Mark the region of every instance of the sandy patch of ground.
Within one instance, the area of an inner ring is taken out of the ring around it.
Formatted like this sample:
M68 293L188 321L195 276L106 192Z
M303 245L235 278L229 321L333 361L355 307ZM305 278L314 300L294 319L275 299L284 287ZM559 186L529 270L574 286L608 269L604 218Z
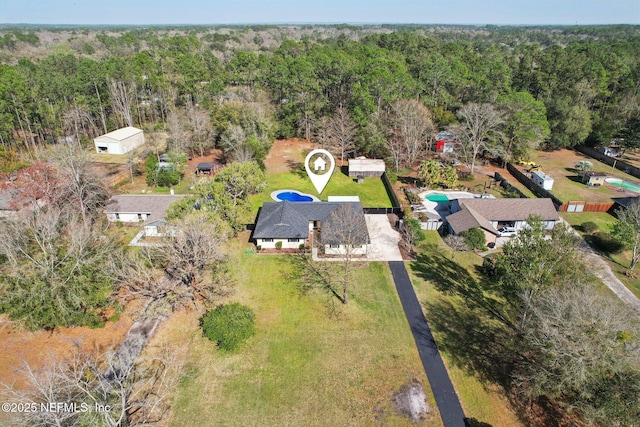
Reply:
M103 353L119 345L133 322L123 314L117 322L107 322L104 328L91 329L87 327L63 328L53 331L28 332L14 328L5 316L0 317L0 383L11 385L21 388L25 386L20 370L26 361L32 368L39 369L52 358L65 358L71 356L73 348L78 348L84 351Z
M416 423L422 419L424 419L430 411L426 401L426 397L421 384L418 380L414 379L403 387L393 396L393 400L396 406L396 410L400 413L409 417Z
M304 160L304 154L312 150L318 146L310 141L297 138L290 138L292 139L278 140L275 141L264 161L268 173L277 173L288 172L297 168L301 165Z

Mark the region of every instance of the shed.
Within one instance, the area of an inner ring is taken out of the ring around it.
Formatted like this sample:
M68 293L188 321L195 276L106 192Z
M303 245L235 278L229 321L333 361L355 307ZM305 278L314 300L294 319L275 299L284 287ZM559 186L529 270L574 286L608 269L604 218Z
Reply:
M94 139L95 148L97 153L120 154L125 154L134 149L144 144L144 134L142 130L134 127L128 126L105 134Z
M216 172L217 168L217 164L214 162L201 162L196 165L196 174L208 174L210 175Z
M605 178L607 177L606 173L602 172L589 171L581 173L582 177L582 183L584 183L591 187L592 186L599 186L605 184Z
M541 171L534 171L532 174L532 180L539 186L546 190L550 191L552 188L554 183L554 179L548 175Z
M380 177L384 173L386 168L384 160L380 159L373 159L360 158L356 159L349 159L348 165L349 173L349 177L356 177L360 176L365 177Z

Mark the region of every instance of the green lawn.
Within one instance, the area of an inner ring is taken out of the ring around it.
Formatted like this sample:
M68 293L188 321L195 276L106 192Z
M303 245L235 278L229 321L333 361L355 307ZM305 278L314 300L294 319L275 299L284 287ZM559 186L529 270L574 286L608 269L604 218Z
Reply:
M627 274L631 259L629 250L617 254L605 253L600 253L606 261L607 260L616 277L624 283L627 288L640 298L640 276L640 271L634 275ZM616 218L607 213L561 213L561 216L574 227L578 231L584 235L583 231L580 226L582 223L589 221L596 223L600 232L609 233L613 230L613 225L617 222Z
M267 175L267 187L262 193L251 197L252 212L257 213L258 208L265 202L273 200L270 195L274 190L293 189L305 193L314 195L322 200L327 200L327 196L341 195L339 196L354 195L359 196L364 207L390 207L392 206L383 183L380 178L366 178L362 184L358 184L354 179L347 176L337 169L333 174L322 194L318 194L313 185L305 173L292 172L273 174Z
M189 324L176 324L168 335L181 342L189 342L188 376L180 385L175 395L172 426L261 426L280 425L303 426L368 426L372 425L409 426L413 423L395 412L392 395L415 377L424 385L432 411L424 425L437 426L441 424L412 336L385 263L374 263L357 270L349 305L332 312L326 293L319 291L302 294L298 283L289 278L288 273L295 268L290 257L240 254L234 266L235 274L240 282L236 293L231 299L249 305L257 315L257 334L236 354L224 354L200 335L196 318Z
M626 193L622 193L616 188L612 188L607 185L596 187L589 187L585 184L581 183L577 172L573 169L577 161L582 160L589 160L593 165L593 171L606 173L609 176L615 176L625 179L629 179L629 177L620 171L614 170L603 163L572 150L558 150L551 152L536 151L532 153L531 159L541 165L544 172L554 178L554 183L552 193L564 202L573 201L609 201L613 198L618 197L624 197Z
M575 213L563 212L558 214L569 223L572 227L576 228L577 231L582 232L580 225L586 222L594 222L598 227L598 231L605 232L611 232L613 225L617 221L615 217L605 212L585 212Z
M513 195L508 194L499 184L493 183L492 185L490 177L484 174L475 174L473 181L467 181L459 180L457 184L469 188L470 191L474 193L480 194L484 191L495 196L497 198L513 197ZM507 179L510 184L520 190L529 198L535 198L536 196L528 189L516 179L507 174L506 168L504 171L498 171Z
M478 423L473 425L512 426L523 426L521 422L499 386L483 378L490 369L494 356L489 349L491 345L490 341L482 342L482 333L473 328L482 328L493 323L490 319L478 317L478 313L466 309L467 302L450 291L455 287L464 287L479 279L475 269L482 263L482 258L472 252L457 252L451 260L451 251L442 241L438 232L426 232L427 237L418 250L418 260L407 264L419 299L423 304L429 322L467 417L474 419ZM468 356L471 353L477 354L478 360ZM483 363L489 366L480 367Z

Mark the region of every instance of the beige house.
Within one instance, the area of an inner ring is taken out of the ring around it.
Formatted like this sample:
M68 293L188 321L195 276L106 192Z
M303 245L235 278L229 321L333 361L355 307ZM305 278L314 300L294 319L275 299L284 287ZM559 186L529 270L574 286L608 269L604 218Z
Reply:
M505 199L475 198L473 199L462 199L454 200L451 205L451 214L445 218L452 233L459 234L473 228L480 228L485 234L486 242L495 242L500 235L499 229L503 227L512 227L516 232L526 227L528 218L533 215L540 217L546 230L551 230L560 219L558 215L552 200L547 198L539 199L511 198Z
M144 134L142 130L130 126L113 131L98 137L94 139L94 143L97 153L118 154L125 154L144 144Z

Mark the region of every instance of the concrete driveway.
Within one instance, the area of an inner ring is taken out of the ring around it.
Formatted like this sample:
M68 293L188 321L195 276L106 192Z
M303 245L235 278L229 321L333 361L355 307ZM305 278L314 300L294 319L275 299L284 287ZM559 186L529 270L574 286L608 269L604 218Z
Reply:
M399 249L398 244L400 240L400 234L390 226L387 215L371 215L367 214L365 217L370 236L371 242L369 253L367 255L367 259L371 261L402 261L402 256Z

